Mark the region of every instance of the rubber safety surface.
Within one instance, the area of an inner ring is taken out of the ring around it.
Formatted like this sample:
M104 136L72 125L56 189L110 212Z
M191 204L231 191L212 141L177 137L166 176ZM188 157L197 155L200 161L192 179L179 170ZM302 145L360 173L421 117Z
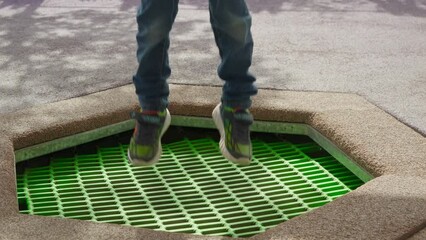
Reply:
M179 139L163 144L163 154L160 162L154 168L134 167L128 164L126 157L127 146L126 141L118 142L107 147L91 145L94 151L63 156L52 155L45 158L43 164L23 164L17 174L18 197L21 213L28 214L51 216L120 224L157 230L204 235L220 235L236 237L248 237L264 231L301 214L322 206L360 186L364 183L310 139L306 138L292 140L291 136L264 134L253 134L253 144L254 160L250 166L238 167L224 159L221 155L218 146L217 136L187 137L183 134Z

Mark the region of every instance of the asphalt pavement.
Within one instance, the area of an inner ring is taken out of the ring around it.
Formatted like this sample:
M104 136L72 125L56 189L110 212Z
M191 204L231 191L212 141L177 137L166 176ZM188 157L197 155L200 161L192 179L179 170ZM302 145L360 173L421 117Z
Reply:
M300 91L345 92L358 94L422 134L426 135L426 0L403 0L397 1L375 0L342 1L332 0L317 1L275 0L247 0L253 19L253 33L255 44L252 72L258 77L258 87ZM135 55L136 46L135 39L136 28L135 15L139 0L95 0L91 1L71 0L2 0L0 5L0 113L6 113L29 107L85 95L124 85L131 84L131 78L137 66ZM170 82L182 84L209 85L222 85L216 74L216 68L219 62L218 53L210 27L207 0L180 0L179 13L171 35L172 42L170 52L172 71Z

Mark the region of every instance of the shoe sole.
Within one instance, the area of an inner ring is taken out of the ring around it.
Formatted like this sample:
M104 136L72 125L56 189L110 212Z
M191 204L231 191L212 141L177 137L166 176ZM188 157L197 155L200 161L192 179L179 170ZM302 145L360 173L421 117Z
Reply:
M223 121L220 111L221 104L218 104L213 111L212 114L213 119L216 126L221 136L219 144L220 150L223 156L230 161L238 165L245 166L249 165L251 163L251 159L242 157L243 158L237 158L232 155L226 147L225 143L225 139L226 137L224 128Z
M167 130L170 125L171 121L171 117L170 113L168 109L166 109L166 116L162 131L161 132L158 142L158 145L159 147L157 152L153 159L149 161L145 161L140 159L132 159L130 156L130 152L128 148L127 154L129 160L133 166L152 166L159 162L160 158L162 154L162 148L161 139L164 134Z

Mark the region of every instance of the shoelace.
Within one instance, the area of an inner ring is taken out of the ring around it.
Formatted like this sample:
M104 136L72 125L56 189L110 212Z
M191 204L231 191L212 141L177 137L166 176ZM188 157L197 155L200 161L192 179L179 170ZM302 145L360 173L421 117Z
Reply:
M150 114L145 114L138 112L132 112L131 114L131 118L137 120L139 125L137 128L137 134L135 140L138 144L147 145L153 144L153 140L155 140L158 128L161 124L161 120L159 116L158 115Z
M234 121L235 127L233 128L236 139L243 140L243 144L244 143L249 140L249 127L253 122L253 116L245 111L240 111L242 112L238 112L234 113Z

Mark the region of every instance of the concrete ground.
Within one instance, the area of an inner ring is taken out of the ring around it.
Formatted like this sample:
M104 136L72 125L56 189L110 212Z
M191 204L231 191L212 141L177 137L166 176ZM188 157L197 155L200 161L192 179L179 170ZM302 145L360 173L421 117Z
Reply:
M358 94L422 134L426 135L426 63L426 0L368 0L346 1L326 0L322 1L310 0L304 1L282 0L247 0L253 16L253 33L255 41L255 51L252 71L258 78L258 85L263 88L305 91L348 92ZM131 83L131 78L136 68L135 49L135 13L139 0L80 1L75 0L0 0L0 7L0 91L0 113L11 112L19 109L75 97ZM172 34L172 44L170 52L173 71L170 81L174 83L205 85L222 85L215 73L218 62L218 54L210 28L206 0L180 0L180 10Z
M283 121L309 124L331 140L376 178L359 189L315 211L287 222L252 239L425 239L426 215L426 120L426 33L426 2L422 0L387 1L383 0L335 1L247 0L254 19L253 32L256 43L253 70L262 89L255 101L253 112L258 120ZM134 15L139 0L84 1L78 0L0 0L0 179L0 239L119 239L199 239L192 236L164 234L147 230L70 220L62 220L17 214L14 179L14 150L125 120L129 111L137 106L130 78L136 68L135 55L135 26ZM208 21L207 0L181 0L180 11L172 34L171 63L173 67L171 105L172 114L208 116L219 98L220 88L212 86L221 84L214 72L219 59Z

